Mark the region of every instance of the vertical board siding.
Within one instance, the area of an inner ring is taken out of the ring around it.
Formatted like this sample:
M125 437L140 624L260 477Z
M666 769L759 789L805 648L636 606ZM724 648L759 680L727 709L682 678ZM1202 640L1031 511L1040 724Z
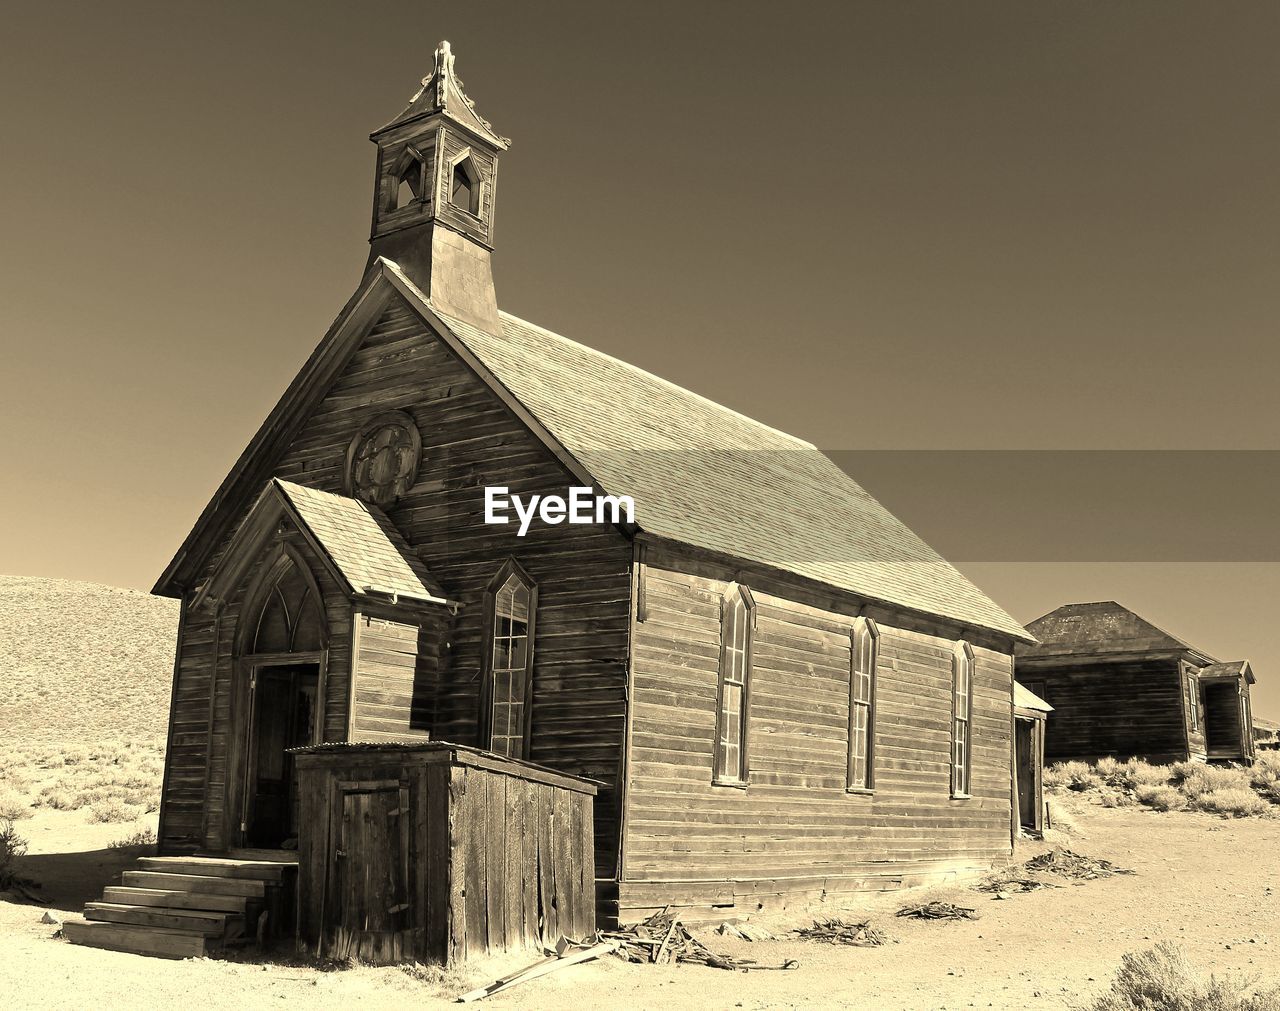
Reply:
M636 918L669 902L688 907L689 915L735 915L843 891L875 889L986 867L1010 851L1010 654L975 646L972 799L950 798L951 640L893 626L879 617L873 794L846 792L851 618L753 589L757 607L750 716L752 744L747 789L712 785L720 602L728 582L646 564L646 618L635 626L632 720L624 872L620 887L622 919Z
M514 948L553 946L561 935L584 939L595 931L591 790L548 783L499 758L481 768L451 759L446 752L339 750L300 756L302 813L307 824L328 826L328 831L305 833L299 845L300 942L312 953L339 959L351 953L375 963L416 960L451 964ZM380 881L396 877L385 861L403 856L399 847L374 847L364 852L335 853L343 828L343 795L381 783L402 784L407 806L397 817L409 819L400 838L408 840L406 902L394 932L353 930L350 925L386 919L377 904L388 897L345 893L341 875ZM370 900L375 908L358 908Z
M412 736L414 718L429 713L431 739L477 744L484 589L503 562L513 555L538 583L539 599L534 648L532 761L605 783L595 805L596 872L605 879L616 875L619 823L617 793L625 721L631 546L613 527L535 524L524 539L516 536L517 527L483 523L483 488L503 484L519 495L565 493L573 480L563 466L396 296L275 465L275 477L343 495L349 441L373 415L399 409L413 416L422 435L422 460L414 486L387 514L460 610L450 626L418 639L413 700L404 733L393 729L392 711L375 709L374 694L387 687L394 696L409 679L399 648L370 660L369 677L388 677L397 685L357 690L358 719L368 735ZM194 613L182 639L183 658L174 710L186 751L175 750L166 797L166 849L191 848L194 820L207 815L212 827L202 845L218 850L229 843L222 828L229 763L234 760L233 639L239 615L237 600L224 611L224 644L213 680L212 617ZM325 593L330 627L325 740L343 740L347 734L350 693L350 606L337 586L326 585L318 561L312 570ZM217 564L232 537L229 533L207 564L201 582ZM206 791L204 762L211 735L213 743ZM210 684L215 692L212 726L208 718Z

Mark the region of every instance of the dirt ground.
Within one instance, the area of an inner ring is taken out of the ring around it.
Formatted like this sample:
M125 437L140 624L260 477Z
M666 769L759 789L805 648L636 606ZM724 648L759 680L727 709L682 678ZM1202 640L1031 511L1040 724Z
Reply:
M798 970L736 973L696 966L640 966L609 957L543 978L489 999L485 1004L536 1008L859 1008L864 1009L1079 1008L1108 987L1122 953L1173 939L1204 972L1230 973L1264 982L1280 981L1280 936L1274 932L1280 819L1229 820L1185 812L1162 814L1143 809L1106 809L1071 800L1055 802L1077 829L1059 840L1079 852L1134 869L1137 873L994 900L989 894L957 888L891 895L862 908L894 941L881 948L847 948L791 939L752 943L701 932L712 948L767 963L798 959ZM156 1008L198 1005L207 1011L300 1005L316 1008L442 1006L462 991L534 960L535 953L521 952L455 973L364 968L327 972L284 962L164 961L72 946L50 936L54 928L40 923L42 907L0 901L0 993L10 1008L78 1008L86 1005ZM122 827L81 825L78 814L47 812L21 823L32 844L25 871L45 881L50 907L74 911L122 867L120 854L105 848ZM936 897L976 908L982 917L974 922L908 922L892 915L903 901ZM765 923L772 928L804 922L794 917Z

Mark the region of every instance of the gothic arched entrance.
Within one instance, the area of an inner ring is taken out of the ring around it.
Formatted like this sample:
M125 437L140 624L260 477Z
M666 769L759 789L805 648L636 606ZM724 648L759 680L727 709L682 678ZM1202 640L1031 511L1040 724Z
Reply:
M297 779L289 749L315 743L322 739L323 717L322 673L326 666L327 634L322 597L312 574L298 553L285 546L276 560L269 565L245 602L238 638L239 667L247 695L246 725L240 834L241 846L257 848L296 848L299 829Z

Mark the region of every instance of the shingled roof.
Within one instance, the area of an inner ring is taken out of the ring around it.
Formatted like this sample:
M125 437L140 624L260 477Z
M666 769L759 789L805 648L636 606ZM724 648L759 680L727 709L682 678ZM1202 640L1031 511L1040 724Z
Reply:
M1018 656L1025 657L1071 654L1124 654L1154 652L1190 651L1211 659L1185 641L1157 626L1115 601L1066 604L1028 624L1027 629L1038 641L1035 645L1018 646Z
M1256 679L1252 671L1249 661L1245 660L1221 662L1213 663L1200 668L1196 671L1197 675L1203 678L1216 677L1244 677L1250 685L1256 683Z
M637 525L661 537L759 563L865 596L1028 640L1027 631L811 444L769 427L631 365L504 312L500 338L456 318L440 317L511 394L531 412L607 493L633 497Z
M380 509L357 499L310 488L277 478L272 482L289 501L297 515L346 581L350 590L357 594L372 592L392 596L443 601L446 595Z
M408 546L399 532L377 507L358 500L274 478L270 480L238 527L229 549L194 598L197 605L207 596L218 598L229 592L243 574L243 566L257 551L235 549L263 543L280 520L284 517L303 533L351 595L403 598L417 602L449 603L444 592Z

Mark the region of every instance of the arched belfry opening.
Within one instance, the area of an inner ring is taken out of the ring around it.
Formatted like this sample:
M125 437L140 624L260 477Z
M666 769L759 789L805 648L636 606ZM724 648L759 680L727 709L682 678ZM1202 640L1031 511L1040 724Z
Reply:
M478 216L480 212L480 183L476 169L470 157L457 162L453 167L450 200L454 206L474 216Z
M238 637L238 661L244 701L246 744L244 753L240 827L241 845L258 848L296 848L300 828L298 786L291 749L316 743L323 740L323 673L326 663L328 636L321 591L306 561L291 547L282 546L247 594Z

